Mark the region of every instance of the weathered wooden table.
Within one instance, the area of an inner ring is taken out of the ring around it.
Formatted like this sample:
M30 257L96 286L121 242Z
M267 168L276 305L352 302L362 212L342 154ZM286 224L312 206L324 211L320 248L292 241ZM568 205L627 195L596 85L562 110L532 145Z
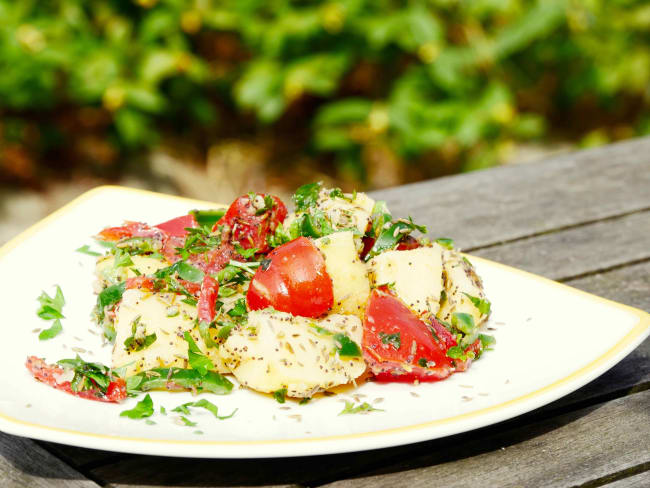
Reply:
M510 421L452 437L400 447L351 454L285 459L243 460L201 460L149 457L82 449L0 434L0 485L33 487L160 486L335 486L339 487L566 486L649 487L650 483L650 339L609 372L565 398ZM465 251L537 273L590 292L650 311L650 137L522 166L504 167L376 192L375 197L385 199L396 214L411 214L417 222L426 223L435 235L453 236ZM539 336L539 347L547 347L552 355L552 339Z

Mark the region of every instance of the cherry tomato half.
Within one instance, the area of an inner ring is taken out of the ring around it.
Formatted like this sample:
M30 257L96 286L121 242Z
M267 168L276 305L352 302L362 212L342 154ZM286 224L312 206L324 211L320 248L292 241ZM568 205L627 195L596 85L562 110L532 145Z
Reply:
M368 302L364 318L364 328L363 349L364 357L378 381L412 382L416 380L421 381L436 381L447 377L455 371L451 361L446 355L447 348L444 342L434 335L431 328L423 322L398 298L390 294L384 287L373 290Z
M256 272L250 284L247 296L247 302L250 310L264 309L270 306L277 310L308 317L318 317L329 311L333 304L333 290L332 281L326 270L324 258L312 241L304 237L300 237L271 251Z
M272 234L278 225L283 222L287 214L287 209L283 202L276 196L268 196L264 194L252 194L239 197L231 204L226 213L213 227L213 231L223 225L227 226L231 233L231 242L238 242L244 249L256 248L258 253L268 252L267 235Z

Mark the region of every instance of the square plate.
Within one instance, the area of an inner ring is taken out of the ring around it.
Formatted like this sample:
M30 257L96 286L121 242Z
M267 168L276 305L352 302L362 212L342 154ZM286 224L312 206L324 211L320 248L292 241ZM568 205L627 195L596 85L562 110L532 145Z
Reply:
M6 372L0 378L0 429L8 433L72 445L125 452L186 457L241 458L296 456L347 452L400 445L442 437L489 425L540 407L579 388L616 364L646 338L650 331L650 314L612 302L534 275L471 256L494 308L489 324L498 343L468 370L441 382L417 385L366 383L357 388L341 387L335 396L323 397L304 405L291 401L279 405L272 397L237 388L227 396L202 395L218 405L221 415L239 409L230 420L216 420L208 411L192 412L196 427L179 426L179 417L171 409L194 398L188 393L153 392L155 426L118 416L137 402L131 398L123 405L84 401L35 381L23 366L28 355L44 356L49 363L79 353L84 359L110 364L110 346L103 345L89 314L96 300L92 290L94 258L74 251L84 243L96 247L90 237L106 226L119 224L126 219L156 223L183 214L194 208L212 208L214 204L119 187L100 187L86 193L0 248L0 297L4 318L1 327L9 340L0 342L0 368ZM39 341L33 329L50 327L36 316L37 298L43 289L51 295L56 284L61 286L67 302L64 308L63 333L50 341ZM340 415L345 400L369 403L381 410L362 415ZM166 417L158 412L161 405L168 409Z

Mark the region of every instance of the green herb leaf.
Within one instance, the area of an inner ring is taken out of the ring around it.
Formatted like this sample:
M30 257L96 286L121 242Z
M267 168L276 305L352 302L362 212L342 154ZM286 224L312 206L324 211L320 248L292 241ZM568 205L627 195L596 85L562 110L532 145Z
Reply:
M226 339L230 334L233 328L235 328L237 324L233 323L221 323L221 326L216 336L220 339Z
M210 323L203 321L199 321L198 326L199 332L207 348L213 348L218 347L218 344L214 342L210 334Z
M133 409L129 410L122 411L119 416L124 416L133 419L139 419L149 417L154 414L154 408L153 401L148 393L143 400L139 401Z
M336 350L338 351L340 357L361 357L361 351L359 345L351 339L346 335L342 333L336 333L333 338L335 342L336 346Z
M211 229L223 216L226 212L225 207L220 209L200 210L191 210L189 213L194 216L195 221L196 220L200 227L207 227Z
M383 411L385 410L375 408L366 402L364 402L354 407L354 403L346 400L345 404L345 408L337 415L352 414L363 413L375 411Z
M466 313L462 313L458 312L452 314L452 325L462 332L466 334L472 334L476 330L476 326L473 319L472 315Z
M399 350L401 346L401 336L400 331L392 334L388 334L383 332L379 332L378 334L383 344L390 345L396 350Z
M461 347L457 345L452 347L447 350L446 355L451 358L455 359L459 359L463 360L467 358L464 351Z
M172 412L182 413L186 415L191 415L191 413L188 407L193 404L193 402L189 402L178 406L173 409L172 408Z
M463 292L463 294L467 296L473 304L479 311L483 315L489 315L491 308L491 304L489 300L476 297Z
M71 387L73 391L81 391L97 386L101 392L105 393L111 381L112 375L110 368L100 363L93 363L84 361L78 354L75 359L63 359L58 361L57 364L68 370L72 369L75 373L71 383Z
M286 399L287 390L286 388L282 388L273 392L273 396L276 401L281 404L285 403Z
M452 239L448 238L438 238L434 241L443 247L449 250L453 250L454 248L454 242Z
M199 372L193 369L167 368L155 368L127 378L127 390L130 393L143 392L161 389L176 390L180 388L189 389L198 393L203 392L211 392L215 394L227 394L232 390L233 385L228 379L213 371L208 371L206 375L202 376ZM128 387L131 382L131 388Z
M210 359L202 353L187 330L184 334L184 338L188 345L188 358L190 367L198 372L202 376L206 376L209 370L215 369L214 365Z
M482 346L482 348L486 350L492 346L496 343L496 339L493 336L484 334L479 334L479 338L481 342Z
M88 245L84 245L75 250L77 252L92 256L101 256L102 254L98 252L92 251Z
M53 338L63 331L60 319L55 319L51 327L40 332L39 336L39 340L48 340Z
M140 337L136 337L137 330L140 325L140 316L138 316L131 322L131 329L132 335L126 338L124 342L125 350L130 351L139 351L143 350L147 348L157 340L157 337L155 333L149 335L145 335Z
M95 312L100 322L103 321L105 314L105 308L110 307L121 300L123 294L126 288L126 282L121 282L121 283L107 287L98 295Z
M164 279L172 276L176 273L180 279L196 283L202 282L204 275L203 271L187 263L183 260L181 260L168 267L157 271L154 275L155 278Z
M41 306L37 311L37 315L41 318L46 320L63 318L62 309L65 304L65 300L60 287L57 284L54 298L51 297L43 291L41 295L37 299Z
M317 204L318 198L322 183L318 182L306 184L298 188L292 197L294 203L298 212L314 206Z
M402 239L414 231L418 231L424 233L428 232L427 231L426 227L415 224L410 217L408 220L404 219L397 220L386 227L386 225L382 226L379 234L375 242L365 258L366 261L386 250L391 250L397 246Z
M235 249L237 253L245 259L249 259L253 257L258 252L258 248L253 248L247 249L243 248L239 243L235 243Z
M113 264L114 268L133 266L134 264L129 254L121 249L117 248L114 256L114 260Z
M425 368L423 367L427 367L427 360L424 358L419 358L418 363L419 366Z
M192 404L191 406L199 408L203 408L207 410L212 413L215 418L222 420L228 419L233 417L238 410L239 409L235 409L231 414L224 416L218 416L218 408L216 405L205 399L200 399Z
M197 423L195 422L193 422L183 416L180 416L181 421L186 425L184 426L193 427L197 425Z
M241 298L243 299L238 299L233 308L228 311L227 314L232 317L240 317L246 315L247 312L246 303L245 299Z

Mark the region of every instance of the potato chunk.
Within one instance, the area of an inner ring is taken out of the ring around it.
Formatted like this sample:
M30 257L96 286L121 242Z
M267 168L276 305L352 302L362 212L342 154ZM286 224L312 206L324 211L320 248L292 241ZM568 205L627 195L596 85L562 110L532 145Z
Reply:
M437 315L442 321L451 322L454 313L467 313L473 316L475 324L479 325L487 319L488 314L483 314L472 302L468 295L482 300L486 299L481 279L476 273L470 262L463 258L460 253L454 250L445 250L443 254L443 274L446 296L442 301L440 309Z
M341 357L337 351L337 333L342 333L361 347L363 332L361 322L356 316L332 315L319 321L267 309L250 312L248 316L248 327L233 331L219 349L225 364L242 384L257 391L269 393L286 388L288 397L308 398L319 391L350 382L362 374L366 367L362 357Z
M332 278L334 302L332 313L353 314L362 319L366 303L370 293L370 288L366 265L359 258L356 250L353 233L349 231L335 233L315 240L315 244L324 255L327 273Z
M135 289L124 291L122 300L116 311L115 325L116 337L112 357L113 368L128 365L126 372L127 376L154 368L174 366L187 369L188 345L183 336L185 331L189 332L203 353L211 359L219 373L228 373L216 348L207 348L195 324L198 309L181 301L182 296L171 293L152 293ZM136 327L135 336L140 338L156 333L156 340L147 347L139 351L128 349L125 345L125 340L134 335L133 328L134 323ZM211 333L216 335L215 329L211 329Z
M421 247L416 249L399 251L386 251L369 260L370 278L373 287L384 285L392 286L396 294L406 305L420 316L429 315L434 315L438 312L441 293L443 289L442 266L442 254L443 248L434 243L431 247Z

